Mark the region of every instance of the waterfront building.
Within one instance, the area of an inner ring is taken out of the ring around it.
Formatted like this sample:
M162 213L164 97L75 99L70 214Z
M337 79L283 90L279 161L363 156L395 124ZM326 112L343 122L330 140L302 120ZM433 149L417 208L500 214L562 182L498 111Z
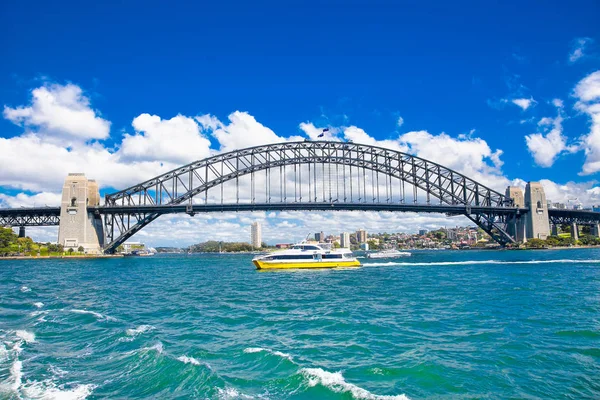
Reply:
M340 246L343 248L350 248L350 234L346 232L344 232L340 234Z
M366 230L362 229L359 229L356 233L356 238L358 243L366 243L367 239L367 234Z
M316 233L315 234L315 241L321 243L325 242L325 235L323 231L320 232Z
M132 251L137 250L145 250L146 248L145 244L140 242L126 242L121 245L123 249L122 248L122 253L127 254L132 253Z
M261 225L259 221L255 222L251 225L251 245L256 248L261 248L262 246L262 238Z

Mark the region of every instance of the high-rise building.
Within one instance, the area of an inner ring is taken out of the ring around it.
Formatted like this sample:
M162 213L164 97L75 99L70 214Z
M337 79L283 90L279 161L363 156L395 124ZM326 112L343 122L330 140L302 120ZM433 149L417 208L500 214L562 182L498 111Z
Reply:
M421 229L418 231L420 236L426 235L429 232L425 229Z
M366 243L367 241L367 234L366 230L362 229L361 229L356 232L356 236L358 243Z
M315 233L315 241L321 243L325 242L325 235L323 231L322 231L318 233Z
M340 247L345 248L350 248L350 234L346 232L340 234Z
M251 243L253 247L257 248L261 248L262 246L262 238L261 225L259 221L252 223L251 228Z

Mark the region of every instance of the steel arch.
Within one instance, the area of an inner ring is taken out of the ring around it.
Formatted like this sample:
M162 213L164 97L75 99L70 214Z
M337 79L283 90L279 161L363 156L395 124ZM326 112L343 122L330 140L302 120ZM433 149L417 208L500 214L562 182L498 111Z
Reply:
M301 141L272 144L231 151L191 163L126 189L105 196L105 208L131 206L132 212L108 213L105 217L105 229L108 241L105 250L110 252L161 214L154 212L144 212L142 206L177 205L189 201L191 214L193 197L202 194L206 196L209 189L221 186L221 203L223 198L222 189L224 183L235 180L239 198L238 178L260 172L280 168L280 173L287 167L303 165L314 166L315 197L313 202L317 202L316 183L326 178L321 175L317 181L316 169L318 165L334 164L343 167L344 179L348 167L352 178L352 167L363 171L363 190L366 194L367 180L364 171L368 170L387 177L390 181L389 191L393 190L392 178L402 182L402 191L406 182L414 188L414 200L416 204L416 189L424 191L429 205L431 195L442 204L467 206L465 215L484 229L502 244L513 242L512 238L506 232L507 215L490 212L470 212L470 207L512 208L512 200L462 174L431 161L398 151L369 145L347 142L315 141ZM382 203L379 194L379 181L377 181L377 202L375 196L374 181L370 181L373 186L373 204ZM295 198L296 203L313 203L312 198L303 201L301 188L300 202ZM330 191L329 201L348 203L348 198L332 200ZM254 186L252 187L252 204L255 200ZM359 202L367 203L365 195ZM362 179L358 176L359 192ZM278 204L269 197L268 203ZM310 192L311 179L309 175L308 182ZM280 202L289 202L282 197ZM352 198L349 203L357 203Z

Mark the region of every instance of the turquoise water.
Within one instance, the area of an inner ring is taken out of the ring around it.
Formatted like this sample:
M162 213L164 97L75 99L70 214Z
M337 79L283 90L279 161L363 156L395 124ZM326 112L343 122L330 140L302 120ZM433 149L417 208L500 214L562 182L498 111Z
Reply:
M88 260L0 261L0 398L34 398L53 399L133 398L398 399L445 398L600 398L600 251L595 249L550 251L446 251L414 252L413 256L396 262L363 260L364 268L343 270L259 272L251 265L251 255L210 255Z

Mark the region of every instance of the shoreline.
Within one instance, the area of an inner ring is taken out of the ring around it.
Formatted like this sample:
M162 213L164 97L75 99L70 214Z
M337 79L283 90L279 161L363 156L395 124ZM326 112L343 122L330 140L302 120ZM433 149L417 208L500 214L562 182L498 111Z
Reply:
M122 258L124 255L75 255L71 256L14 256L0 257L0 260L22 260L53 259L86 259L109 258Z

